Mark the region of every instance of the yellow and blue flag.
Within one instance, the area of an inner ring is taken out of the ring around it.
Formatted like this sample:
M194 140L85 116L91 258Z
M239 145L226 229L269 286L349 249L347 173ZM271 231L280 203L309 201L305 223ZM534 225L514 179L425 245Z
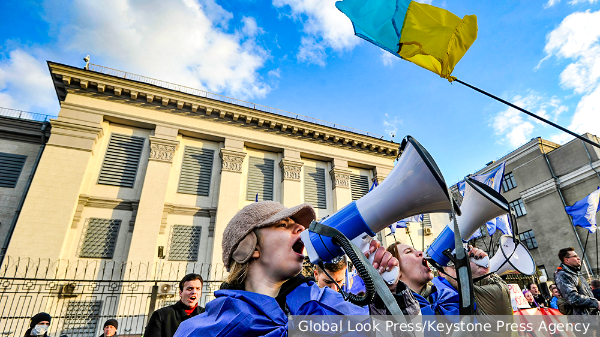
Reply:
M352 21L354 29L356 35L401 58L416 64L437 74L441 77L453 82L452 71L456 65L477 38L477 19L475 15L468 15L461 18L446 10L430 5L409 0L345 0L336 2L336 7Z

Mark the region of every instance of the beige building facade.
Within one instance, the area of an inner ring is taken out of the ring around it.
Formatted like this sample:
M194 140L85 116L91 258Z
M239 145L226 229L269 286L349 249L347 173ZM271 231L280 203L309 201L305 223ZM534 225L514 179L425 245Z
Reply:
M278 201L289 207L305 202L313 204L320 218L331 214L366 192L374 179L382 181L391 170L398 151L398 144L376 138L367 133L338 126L329 126L325 122L262 107L216 95L211 99L180 87L171 90L164 85L153 85L144 80L130 80L128 76L107 74L104 68L86 70L49 62L49 67L61 106L58 117L50 120L52 131L26 199L7 252L10 258L87 259L108 259L119 261L157 262L159 246L166 260L221 264L221 241L224 227L238 210L257 199Z

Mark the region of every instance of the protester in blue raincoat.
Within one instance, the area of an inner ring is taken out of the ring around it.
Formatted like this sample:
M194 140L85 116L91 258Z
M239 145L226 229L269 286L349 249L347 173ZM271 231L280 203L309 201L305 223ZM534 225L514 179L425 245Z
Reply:
M459 315L459 299L458 292L450 285L446 279L439 277L435 278L422 252L409 245L396 242L388 247L388 251L399 260L400 274L399 279L408 287L419 302L421 309L421 313L425 315L433 315L437 314L446 315ZM396 288L396 294L400 290Z
M223 262L230 273L227 280L215 294L215 299L206 304L206 312L182 323L174 337L203 336L287 336L288 315L362 315L369 314L368 309L356 306L344 300L340 294L327 287L319 288L312 278L307 278L299 274L302 269L304 245L300 238L300 234L315 218L315 213L311 206L304 204L289 209L276 202L267 201L250 204L237 213L228 224L223 234ZM374 241L370 248L370 253L375 254L374 267L384 266L381 271L390 270L399 262Z

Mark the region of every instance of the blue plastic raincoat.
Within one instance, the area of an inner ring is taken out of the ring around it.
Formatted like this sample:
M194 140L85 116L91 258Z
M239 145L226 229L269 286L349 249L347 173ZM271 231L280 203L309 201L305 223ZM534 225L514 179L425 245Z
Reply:
M215 299L207 303L205 313L182 322L174 337L203 336L287 336L287 330L288 319L286 313L276 298L242 290L223 289L215 292ZM298 276L294 279L302 278L301 283L293 288L285 298L285 307L289 315L369 315L368 308L362 308L345 301L340 294L327 287L321 288L311 279Z

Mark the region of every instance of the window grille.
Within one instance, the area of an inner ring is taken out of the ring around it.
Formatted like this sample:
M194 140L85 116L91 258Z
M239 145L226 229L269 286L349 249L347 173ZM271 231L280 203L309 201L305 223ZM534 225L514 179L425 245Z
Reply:
M174 225L172 229L171 239L169 253L169 260L174 261L197 261L202 227L200 226Z
M306 166L304 166L304 184L305 202L311 205L316 208L321 209L326 209L326 196L325 173L325 169Z
M273 160L255 157L249 157L249 166L247 196L247 200L254 201L256 197L258 193L258 201L273 200L274 163Z
M526 215L526 210L523 202L521 198L510 203L510 207L514 209L517 217L520 217Z
M110 185L133 188L145 140L144 138L112 133L102 166L98 182L99 184Z
M90 218L86 222L83 232L83 236L80 242L79 257L86 258L101 258L112 259L116 245L119 230L121 223L121 219L109 219Z
M508 191L516 187L517 186L516 181L512 172L508 173L509 174L504 175L504 178L502 184L504 192Z
M538 248L538 245L536 240L534 234L533 230L529 230L519 234L519 237L522 242L524 242L529 250Z
M352 201L357 200L369 192L369 181L367 176L357 175L350 175L350 182Z
M0 153L0 187L11 188L15 188L24 165L27 157L26 156L6 153Z
M66 313L64 319L63 332L71 336L94 336L98 325L98 321L100 314L102 301L69 301L67 307Z
M210 185L211 181L214 152L213 150L187 146L185 148L179 184L178 189L178 193L182 193L203 196L209 196Z

